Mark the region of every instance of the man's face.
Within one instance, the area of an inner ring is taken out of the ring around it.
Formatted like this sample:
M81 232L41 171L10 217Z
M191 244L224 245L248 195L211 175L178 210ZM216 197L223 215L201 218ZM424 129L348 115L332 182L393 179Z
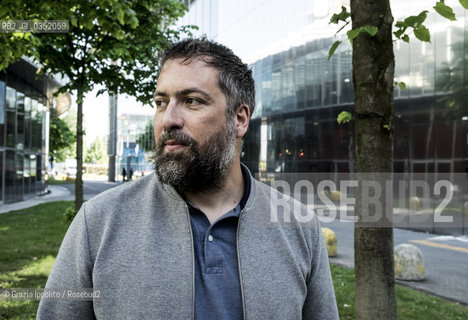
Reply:
M156 143L154 153L154 167L161 181L171 185L180 192L189 191L197 191L218 190L222 187L226 177L230 170L236 151L236 132L234 119L227 119L227 108L226 99L218 85L218 71L197 58L188 64L179 59L166 61L159 76L155 94L156 112L154 118L154 131Z

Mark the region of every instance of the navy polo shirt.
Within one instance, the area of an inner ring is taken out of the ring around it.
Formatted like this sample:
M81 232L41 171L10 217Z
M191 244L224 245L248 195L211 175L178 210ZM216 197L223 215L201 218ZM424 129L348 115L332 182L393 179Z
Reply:
M247 170L242 165L242 171L244 179L244 194L239 204L233 209L222 216L211 225L205 214L188 202L194 243L195 265L195 319L229 319L236 320L243 319L242 302L238 265L236 236L240 213L247 201L250 190L250 176Z

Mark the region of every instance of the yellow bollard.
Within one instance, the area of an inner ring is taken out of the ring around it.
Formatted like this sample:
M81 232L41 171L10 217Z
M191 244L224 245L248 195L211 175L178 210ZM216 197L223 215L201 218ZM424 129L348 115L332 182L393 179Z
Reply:
M335 234L331 229L327 228L322 228L322 232L327 246L328 256L332 257L337 255L337 239Z
M332 191L331 194L331 200L334 201L340 201L342 196L340 191Z

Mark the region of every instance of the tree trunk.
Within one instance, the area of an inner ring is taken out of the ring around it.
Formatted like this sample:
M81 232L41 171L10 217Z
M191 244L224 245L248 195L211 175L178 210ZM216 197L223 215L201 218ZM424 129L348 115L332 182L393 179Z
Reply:
M77 116L76 147L76 155L77 167L75 185L75 207L76 213L80 209L83 203L83 182L82 178L83 166L83 132L82 128L83 122L83 97L82 86L80 85L77 90L77 107Z
M392 17L389 0L351 0L351 16L353 30L367 25L377 27L379 32L373 37L363 31L353 42L353 77L355 96L354 121L355 121L354 147L355 169L358 182L356 205L356 214L358 221L355 225L354 245L355 249L356 304L356 319L396 319L396 307L393 256L392 204L393 200L391 183L387 189L384 181L392 179L393 163L393 97L394 59L392 37ZM381 187L382 195L379 199L380 206L367 205L370 197L376 195L362 189L364 180L374 181ZM370 218L381 217L377 222ZM365 176L361 173L372 173Z

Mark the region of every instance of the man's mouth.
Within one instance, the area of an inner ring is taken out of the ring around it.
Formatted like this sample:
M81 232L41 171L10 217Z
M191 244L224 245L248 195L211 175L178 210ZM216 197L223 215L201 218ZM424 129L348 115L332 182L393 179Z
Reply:
M187 146L183 143L179 141L171 139L165 141L165 149L168 151L177 151L182 149L186 147Z

